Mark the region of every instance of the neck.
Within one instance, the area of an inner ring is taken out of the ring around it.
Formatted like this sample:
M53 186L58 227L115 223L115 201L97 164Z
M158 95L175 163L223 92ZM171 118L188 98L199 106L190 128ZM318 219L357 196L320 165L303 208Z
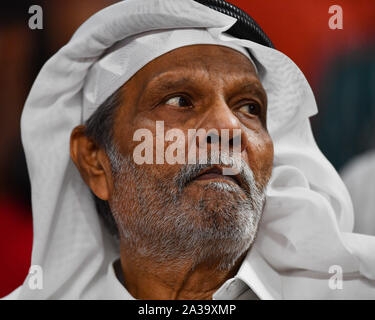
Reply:
M206 262L192 268L192 261L170 261L164 264L156 263L149 259L135 255L133 251L127 250L121 245L121 266L124 285L130 294L136 299L149 300L211 300L213 295L227 279L234 277L238 270L241 263L245 257L246 253L239 258L230 270L219 270L215 268L219 263L214 261Z

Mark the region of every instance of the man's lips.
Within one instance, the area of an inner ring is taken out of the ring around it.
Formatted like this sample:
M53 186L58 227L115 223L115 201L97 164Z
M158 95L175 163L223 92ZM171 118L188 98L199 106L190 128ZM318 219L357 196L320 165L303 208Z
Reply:
M238 184L235 179L234 179L229 176L225 176L220 174L212 173L206 173L201 175L194 179L197 180L205 180L220 179L224 179L235 183Z
M223 172L223 167L217 166L215 166L210 168L202 170L199 174L194 180L223 180L231 182L236 184L240 187L244 189L244 184L240 176L241 175L224 175Z

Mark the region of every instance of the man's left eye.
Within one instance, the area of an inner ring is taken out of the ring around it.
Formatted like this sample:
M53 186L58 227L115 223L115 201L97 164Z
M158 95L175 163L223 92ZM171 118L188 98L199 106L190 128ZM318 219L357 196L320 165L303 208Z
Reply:
M176 96L167 100L165 103L166 104L179 107L191 107L192 105L192 103L186 98L182 96Z
M252 114L255 115L259 115L261 111L259 104L255 103L250 103L245 105L244 105L239 108L240 111L246 113Z

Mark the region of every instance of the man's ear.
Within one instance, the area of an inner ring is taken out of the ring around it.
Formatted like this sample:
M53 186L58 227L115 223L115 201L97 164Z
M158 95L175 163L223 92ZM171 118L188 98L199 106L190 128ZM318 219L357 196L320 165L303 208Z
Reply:
M109 160L104 150L97 145L94 141L85 135L85 125L81 125L74 128L71 134L70 143L70 156L78 169L82 178L97 197L103 200L108 200L109 198L112 182L111 168Z

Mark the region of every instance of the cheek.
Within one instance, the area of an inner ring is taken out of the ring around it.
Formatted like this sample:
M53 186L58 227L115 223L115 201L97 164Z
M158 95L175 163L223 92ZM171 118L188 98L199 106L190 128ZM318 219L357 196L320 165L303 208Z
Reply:
M247 148L246 148L248 160L249 165L253 171L255 178L257 182L264 186L266 185L271 175L273 166L274 152L273 143L268 133L266 132L262 132L249 135Z
M124 120L118 121L115 126L114 135L115 141L121 154L125 156L131 156L133 159L133 153L135 148L143 142L152 147L153 146L153 142L148 133L151 133L151 137L155 137L155 122L147 119L138 119L138 117L132 118L131 120L124 118ZM134 139L137 135L140 140Z
M157 127L155 121L147 119L142 119L142 121L134 121L132 125L117 131L122 134L117 135L117 139L120 151L122 155L130 157L137 168L146 176L150 179L149 182L151 184L161 182L159 181L171 180L179 169L179 165L175 164L168 164L166 157L167 147L175 141L165 141L167 132L171 128L164 123L164 129L158 125ZM133 139L135 132L141 140ZM182 148L184 148L186 153L188 153L184 143L182 143Z

